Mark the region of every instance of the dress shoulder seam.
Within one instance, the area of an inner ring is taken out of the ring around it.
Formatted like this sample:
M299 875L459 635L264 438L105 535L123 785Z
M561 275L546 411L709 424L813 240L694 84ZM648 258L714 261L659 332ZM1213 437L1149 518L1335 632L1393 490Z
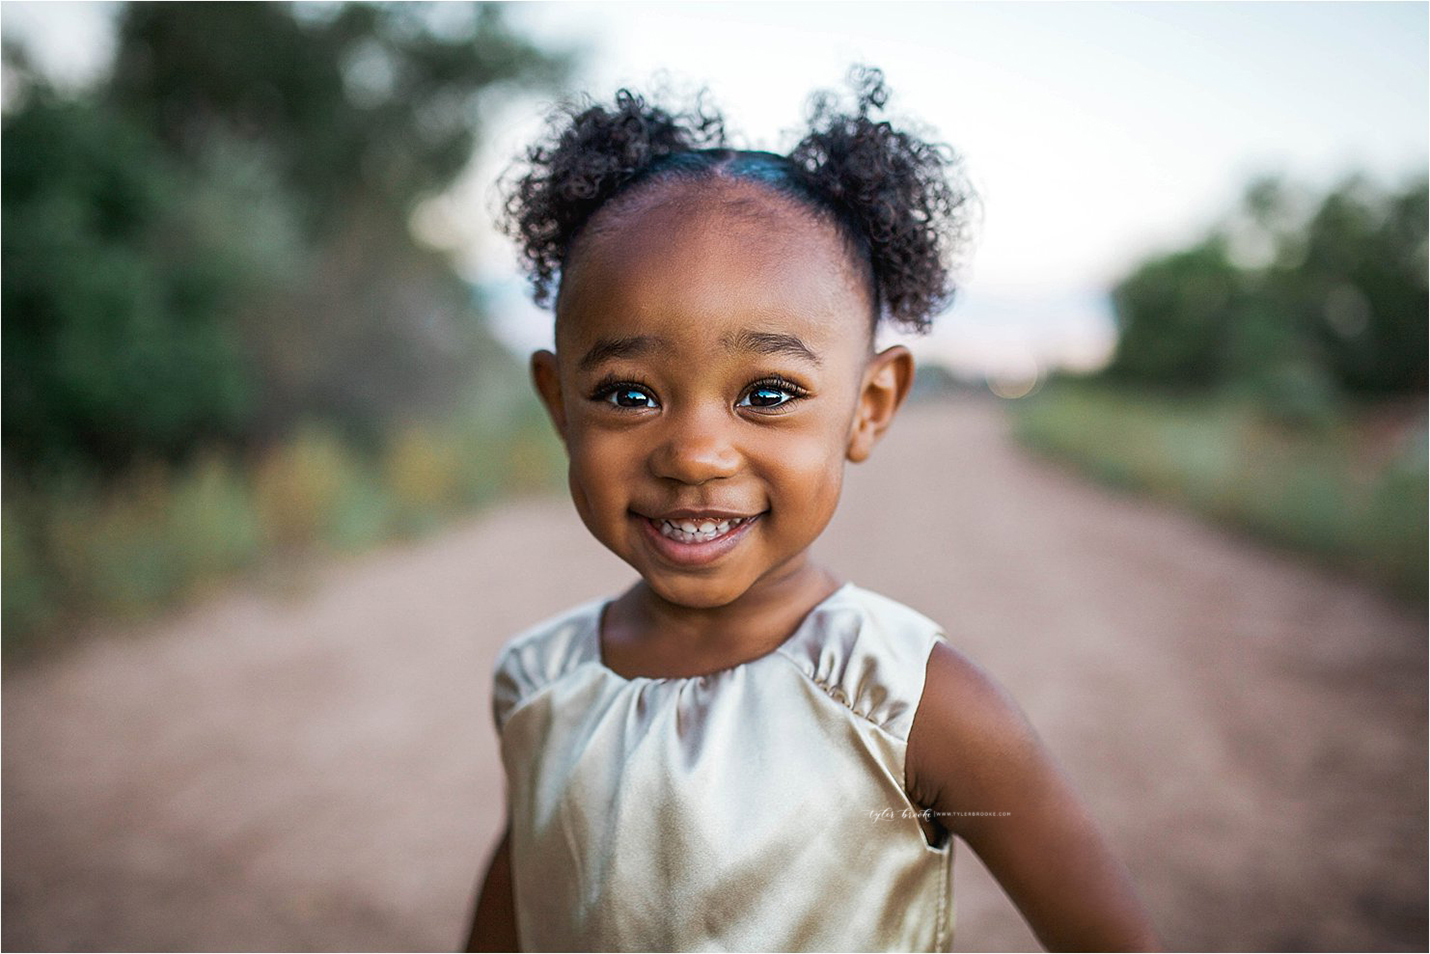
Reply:
M552 677L535 684L519 695L511 705L506 708L499 727L503 730L513 717L538 702L553 689L576 674L591 666L589 662L583 661L564 669Z
M584 666L581 649L571 643L571 626L579 628L587 624L590 613L603 605L604 600L591 600L540 622L513 636L499 649L492 667L493 691L493 714L499 732L503 730L509 719L545 690ZM566 645L560 645L564 635Z
M782 646L777 652L807 679L848 712L878 729L888 737L907 744L907 731L900 732L896 725L903 722L911 723L926 688L926 673L929 656L938 640L948 641L944 627L905 605L876 593L850 588L855 598L849 605L859 615L858 634L846 649L840 665L833 671L824 674L807 647ZM879 690L872 691L861 679L857 686L845 685L850 665L856 658L875 657L889 658L903 656L906 665L919 667L917 673L883 682ZM902 646L889 643L873 649L865 641L886 627L875 625L885 613L892 612L913 626L893 629L917 630L918 652L911 652L902 634L894 640ZM907 710L907 717L900 711L888 712L890 696ZM864 650L855 649L864 643Z
M836 686L831 686L808 672L794 659L782 651L779 656L806 680L816 686L830 699L850 714L878 730L885 735L903 744L907 744L907 740L891 730L884 724L873 718L869 714L861 712L850 703L842 689Z

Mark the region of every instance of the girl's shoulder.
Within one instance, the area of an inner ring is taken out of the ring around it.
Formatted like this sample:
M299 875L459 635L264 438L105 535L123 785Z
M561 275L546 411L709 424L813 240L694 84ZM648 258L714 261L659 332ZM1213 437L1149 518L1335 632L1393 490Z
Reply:
M814 609L792 638L778 650L832 697L857 715L902 740L907 740L924 687L928 661L936 643L947 640L943 627L925 615L896 600L851 584L847 584Z
M583 663L592 653L592 635L599 623L599 618L607 598L597 598L577 605L539 622L511 637L499 651L494 664L492 705L494 719L499 732L506 722L507 717L524 699Z

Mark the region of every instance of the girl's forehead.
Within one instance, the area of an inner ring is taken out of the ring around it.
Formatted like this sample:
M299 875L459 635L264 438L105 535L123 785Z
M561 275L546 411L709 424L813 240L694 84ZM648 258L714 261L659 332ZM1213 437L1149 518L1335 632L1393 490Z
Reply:
M838 232L814 213L762 186L738 181L705 184L708 188L655 190L600 216L582 236L564 274L557 302L557 341L562 351L585 340L657 330L683 338L723 337L749 330L791 327L830 343L845 336L865 348L872 327L870 294Z
M733 241L761 246L771 255L833 251L841 246L837 231L817 213L764 185L740 179L713 177L694 181L676 180L657 183L614 201L594 215L573 247L568 272L580 266L583 260L613 249L670 248L675 244L688 249L707 248L710 244Z

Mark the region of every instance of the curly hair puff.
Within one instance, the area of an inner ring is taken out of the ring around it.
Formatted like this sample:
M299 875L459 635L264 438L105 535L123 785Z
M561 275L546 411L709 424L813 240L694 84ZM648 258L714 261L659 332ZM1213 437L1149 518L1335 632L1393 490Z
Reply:
M853 112L842 112L835 97L817 93L809 111L809 131L787 155L728 148L723 117L698 101L693 109L673 113L647 103L643 97L626 89L617 92L613 108L597 105L565 109L554 115L548 138L531 146L509 174L504 205L504 231L519 243L537 304L549 304L566 260L584 226L605 204L655 183L677 178L694 182L717 175L755 181L804 205L836 226L870 278L876 315L909 330L924 332L954 298L953 272L971 239L970 214L977 200L957 156L948 145L927 142L872 116L885 107L889 94L880 70L858 66L850 72L857 103Z

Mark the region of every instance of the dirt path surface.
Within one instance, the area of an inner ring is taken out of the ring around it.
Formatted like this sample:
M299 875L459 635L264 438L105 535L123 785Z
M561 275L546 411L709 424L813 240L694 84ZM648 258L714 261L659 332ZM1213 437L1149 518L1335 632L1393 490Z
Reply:
M1079 787L1131 870L1169 946L1177 950L1426 949L1426 622L1424 612L1173 511L1089 486L1012 448L996 406L969 402L911 407L871 463L851 470L843 507L819 548L824 559L854 580L945 622L953 640L1012 690ZM589 539L565 500L516 504L423 542L317 568L285 595L254 591L228 594L136 631L106 630L54 659L8 670L3 685L3 943L5 950L453 950L459 943L474 881L501 820L502 781L488 705L493 654L511 633L566 606L625 586L631 573ZM960 848L957 872L957 950L1032 950L1035 940L968 850Z

